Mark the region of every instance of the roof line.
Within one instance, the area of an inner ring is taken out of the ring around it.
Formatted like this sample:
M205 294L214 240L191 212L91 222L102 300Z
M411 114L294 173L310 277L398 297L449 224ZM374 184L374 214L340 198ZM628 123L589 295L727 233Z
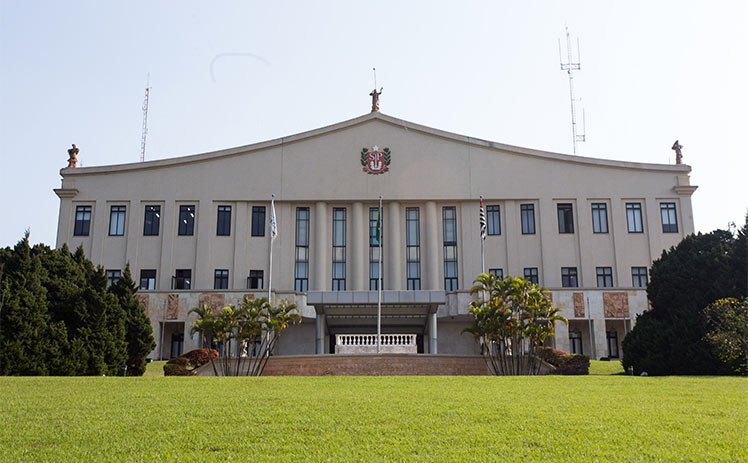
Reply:
M235 155L301 141L361 124L373 119L377 119L408 130L412 130L471 145L518 154L559 161L590 165L648 170L682 172L691 172L691 166L684 164L677 165L633 162L571 155L509 145L454 133L414 123L378 112L372 112L358 117L319 128L252 144L220 150L177 157L133 163L73 168L64 168L60 170L61 176L93 174L108 172L117 172L173 166L196 162L203 162L223 157Z

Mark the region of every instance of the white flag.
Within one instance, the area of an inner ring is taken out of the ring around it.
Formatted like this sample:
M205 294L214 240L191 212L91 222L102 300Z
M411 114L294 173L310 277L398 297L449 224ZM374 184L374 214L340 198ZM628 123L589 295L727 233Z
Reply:
M271 239L275 239L278 233L276 217L274 204L274 200L271 200L271 206L270 210L269 223Z

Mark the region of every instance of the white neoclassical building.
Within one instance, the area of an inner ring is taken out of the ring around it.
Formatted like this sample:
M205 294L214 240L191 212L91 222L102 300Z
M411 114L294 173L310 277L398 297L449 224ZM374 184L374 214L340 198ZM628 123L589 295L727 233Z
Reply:
M467 311L471 282L482 270L479 198L484 197L487 227L483 242L485 272L526 277L547 287L570 324L557 326L554 343L558 348L597 357L618 357L621 341L638 315L648 307L645 289L651 262L693 230L691 196L697 187L689 185L690 166L635 163L566 155L504 145L434 129L375 112L338 124L261 143L214 152L132 164L62 169L57 245L79 246L115 280L129 261L158 342L153 358L168 358L198 346L197 336L191 335L192 309L203 304L235 304L247 295L294 299L303 314L302 324L291 327L278 344L276 354L325 354L344 351L351 335L376 334L380 258L382 277L382 333L413 341L418 353L471 354L480 352L473 338L461 332L471 321ZM278 235L273 241L271 288L269 220L273 195ZM383 202L381 252L377 232L379 196Z

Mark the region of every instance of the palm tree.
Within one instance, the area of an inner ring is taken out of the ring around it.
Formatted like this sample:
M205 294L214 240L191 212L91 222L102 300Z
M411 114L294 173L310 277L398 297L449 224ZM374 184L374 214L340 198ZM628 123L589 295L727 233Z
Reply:
M482 352L492 373L498 375L539 374L542 363L536 355L536 348L540 347L549 336L553 336L556 321L568 322L546 296L547 290L523 279L514 277L498 278L493 275L483 273L476 278L471 289L474 299L470 304L469 311L474 317L473 325L465 330L475 336L481 344Z

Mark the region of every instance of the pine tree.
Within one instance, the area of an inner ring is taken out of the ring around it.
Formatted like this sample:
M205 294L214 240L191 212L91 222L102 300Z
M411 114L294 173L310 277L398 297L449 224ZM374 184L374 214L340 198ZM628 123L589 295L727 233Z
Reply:
M47 309L46 290L42 283L45 273L39 257L33 254L29 244L28 231L13 249L5 248L0 253L0 263L3 267L3 274L0 280L2 303L0 314L0 375L36 375L57 374L63 368L65 351L67 347L65 324L55 322L50 319Z
M150 320L146 314L143 306L135 296L138 289L132 278L130 267L128 263L122 276L119 280L111 289L117 298L125 314L125 338L127 345L127 375L142 376L146 367L146 358L155 347L155 341Z

